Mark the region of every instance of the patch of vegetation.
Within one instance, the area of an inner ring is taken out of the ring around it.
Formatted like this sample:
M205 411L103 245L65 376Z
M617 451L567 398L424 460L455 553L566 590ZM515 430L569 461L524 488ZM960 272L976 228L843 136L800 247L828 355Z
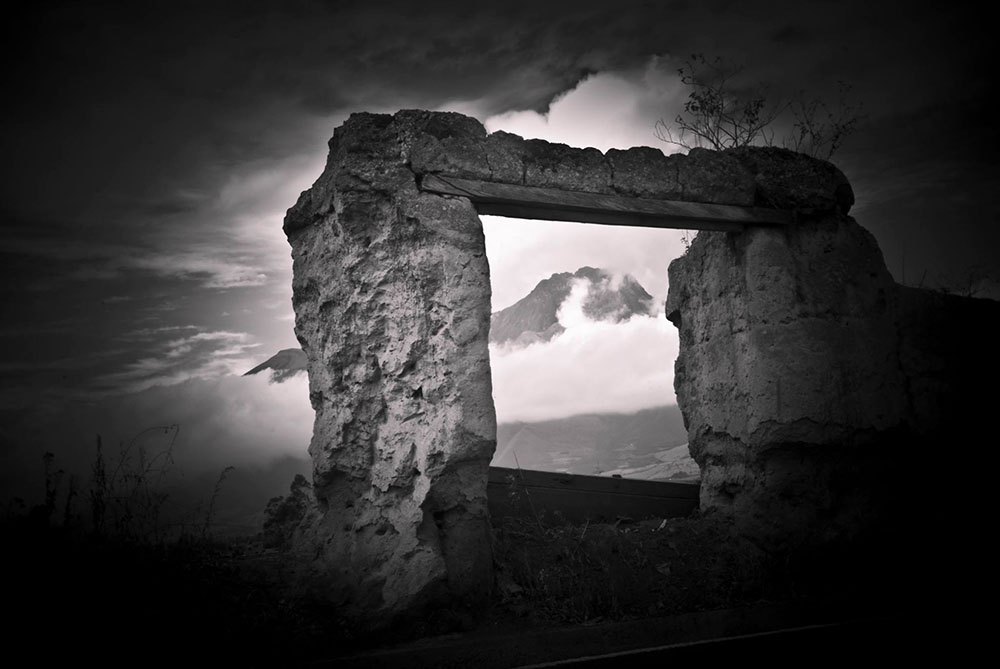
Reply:
M587 624L731 608L762 603L799 600L861 602L892 601L910 586L899 562L902 536L881 532L820 546L794 546L769 552L736 533L731 523L709 516L637 520L621 517L614 522L573 524L534 508L529 491L512 476L509 480L509 506L513 515L494 521L494 547L498 603L506 615L529 618L541 624Z
M45 648L45 657L92 657L103 666L151 666L180 663L198 665L219 659L251 666L284 666L315 647L322 631L316 624L331 617L313 612L322 606L304 599L288 599L275 578L280 570L252 539L218 541L190 536L158 545L73 532L58 526L41 526L25 520L9 520L0 527L7 546L3 586L8 610L17 612L12 636L25 650Z
M697 147L721 150L757 145L780 146L828 161L865 118L861 104L851 100L851 86L844 82L838 82L834 101L809 95L803 90L788 99L775 98L765 83L748 81L743 67L717 57L711 60L702 54L692 54L677 71L681 80L690 90L682 112L669 123L662 118L655 123L654 134L662 141L689 150ZM776 138L776 128L783 125L791 128L784 136Z
M866 590L896 564L872 565L870 551L768 554L733 534L728 524L700 517L574 524L536 512L526 491L511 481L512 506L524 514L494 519L495 599L476 610L442 607L375 634L354 628L322 595L322 588L303 588L284 525L303 515L309 482L296 479L287 498L277 498L269 505L278 525L254 536L214 539L204 518L178 533L137 531L141 511L161 499L150 486L148 499L137 479L110 474L100 455L95 463L96 486L86 493L73 486L60 493L63 479L48 456L44 503L34 508L14 507L0 526L4 542L4 590L9 610L17 613L10 636L25 649L45 649L46 659L92 657L105 666L220 662L248 666L287 666L427 636L502 628L514 630L637 619ZM130 481L134 496L108 495L112 478ZM73 512L73 501L90 494L92 522ZM212 494L218 495L225 476L223 471ZM858 556L866 563L851 565ZM150 462L136 455L135 462Z
M17 646L51 660L92 657L103 666L150 666L203 663L210 660L237 662L245 666L284 666L315 653L337 617L320 601L301 594L290 596L287 562L275 551L264 549L260 536L217 539L213 532L215 503L232 468L222 470L206 503L180 514L164 512L169 496L163 485L173 465L171 449L178 428L171 426L162 429L170 441L165 449L151 455L142 448L141 434L121 445L113 458L107 458L99 436L88 487L59 468L52 452L44 455L43 502L31 507L22 499L10 500L1 523L4 602L16 616L9 634Z
M503 602L519 615L532 615L551 621L574 623L615 620L728 607L774 595L765 576L767 558L752 545L731 535L726 525L696 518L655 519L636 522L624 518L613 524L546 525L520 518L506 518L496 531L495 554L498 571L498 589Z

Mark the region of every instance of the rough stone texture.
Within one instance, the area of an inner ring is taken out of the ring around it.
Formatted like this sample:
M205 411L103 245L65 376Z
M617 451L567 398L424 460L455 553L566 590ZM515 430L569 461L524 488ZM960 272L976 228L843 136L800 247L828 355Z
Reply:
M491 171L491 180L504 183L524 184L525 178L525 157L527 149L525 140L519 136L502 131L497 131L488 136L485 145L488 161Z
M597 193L613 193L611 186L611 172L601 152L593 148L580 149L533 139L525 142L527 150L524 159L525 170L524 184L528 186L546 187Z
M776 147L747 147L724 152L742 163L754 176L756 184L756 206L795 211L804 218L820 218L830 214L846 215L855 201L853 191L845 175L834 165L826 161L817 160L803 154Z
M395 116L356 114L334 133L326 170L287 214L285 225L294 259L293 297L297 335L308 358L310 398L317 415L310 450L313 463L313 488L320 512L298 533L300 550L317 555L313 568L328 583L328 596L342 603L346 615L373 621L450 597L476 598L491 588L492 568L486 501L487 470L495 447L495 423L487 346L490 311L490 286L482 227L469 201L421 193L407 161L414 153L424 156L424 164L475 165L475 160L437 160L427 148L437 142L444 147L467 146L476 129L459 115L406 112Z
M689 450L702 469L701 509L730 517L740 532L769 547L843 540L913 514L920 483L935 475L933 463L944 445L958 442L974 444L995 439L982 423L998 399L996 390L979 391L1000 372L997 348L990 340L1000 325L1000 304L903 288L892 282L874 238L843 211L850 206L850 188L838 170L825 163L766 149L741 152L741 160L757 171L758 196L795 211L800 224L784 230L757 228L738 233L699 233L687 253L670 264L666 311L680 333L680 354L675 365L675 388L689 434Z
M825 179L829 169L844 178L834 166L809 159L801 165L794 159L785 160L780 152L773 155L766 150L753 148L737 153L721 152L698 148L687 154L666 155L652 147L637 147L626 150L611 149L605 155L593 148L577 148L535 139L526 140L510 133L499 131L488 135L478 121L457 114L404 111L395 115L409 127L401 138L403 152L407 155L409 166L416 175L432 174L539 187L650 198L744 206L763 206L802 210L799 191L811 196L815 181ZM787 183L781 180L785 163L793 167ZM784 198L780 197L782 190L791 187L798 190Z
M724 152L719 152L701 148L692 148L687 155L675 154L669 157L671 161L677 164L678 181L682 190L681 199L698 202L752 206L755 202L755 176L752 170L748 170L740 161Z
M311 485L305 477L298 473L291 484L288 495L272 498L268 503L264 513L265 517L262 526L262 538L264 547L284 549L292 546L296 533L303 525L313 521L309 516L317 514L317 506Z
M615 191L622 195L656 199L682 199L683 190L678 179L678 161L670 159L659 150L649 147L635 147L627 150L612 149L607 152L606 157L611 167L612 175L612 186Z
M453 113L438 113L430 116L425 112L408 110L396 114L402 129L401 141L408 150L411 168L417 173L442 173L457 177L490 180L492 175L485 145L486 132L482 125L474 119Z
M701 506L732 516L742 532L767 539L805 530L826 515L857 513L842 497L865 492L829 482L841 474L839 464L853 468L859 450L898 425L905 412L904 378L898 363L893 284L874 239L851 219L834 219L789 230L755 229L737 235L700 233L686 255L670 264L667 315L680 331L680 353L675 366L675 388L688 430L691 454L702 468ZM851 525L850 517L828 520Z

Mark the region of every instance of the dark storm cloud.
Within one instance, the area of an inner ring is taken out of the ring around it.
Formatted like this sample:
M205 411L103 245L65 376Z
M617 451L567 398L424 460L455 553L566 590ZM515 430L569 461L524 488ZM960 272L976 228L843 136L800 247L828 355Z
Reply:
M10 140L21 167L7 185L8 201L73 198L75 218L131 204L132 211L181 212L194 205L176 195L186 186L211 184L256 159L284 157L315 149L316 134L296 131L304 117L338 117L355 110L437 106L467 100L483 116L513 109L545 110L552 99L590 72L638 65L653 54L685 55L696 50L744 63L751 78L769 81L779 95L803 88L825 92L839 79L851 81L873 117L919 108L940 96L973 96L986 82L984 29L969 12L890 3L801 2L773 3L624 3L561 3L511 2L488 7L471 3L187 3L153 6L70 5L53 8L9 26L9 90L20 91L4 114L18 130Z
M4 344L0 365L3 381L0 385L0 408L20 407L37 402L75 402L90 396L129 392L158 383L169 383L213 373L231 373L251 362L250 352L258 346L246 332L230 333L225 328L209 327L211 317L238 302L248 287L258 287L266 276L257 262L215 250L210 254L197 254L197 247L183 251L161 251L141 240L118 241L105 229L48 223L42 226L9 225L0 230L0 314ZM264 300L271 293L264 289L257 298ZM247 327L246 320L235 322L235 327ZM197 334L177 332L193 328Z

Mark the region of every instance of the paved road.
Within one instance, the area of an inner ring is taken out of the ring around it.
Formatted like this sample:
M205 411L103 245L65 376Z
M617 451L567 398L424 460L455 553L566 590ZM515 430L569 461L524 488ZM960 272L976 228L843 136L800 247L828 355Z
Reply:
M591 657L529 665L524 665L523 669L539 669L551 667L565 667L569 669L593 669L610 667L657 668L689 662L691 667L720 666L725 662L756 660L770 668L786 666L803 667L836 665L841 667L862 664L866 666L906 666L919 660L921 664L948 659L950 664L956 660L955 646L944 635L926 630L921 632L898 621L886 620L872 620L812 626L685 644L657 647Z

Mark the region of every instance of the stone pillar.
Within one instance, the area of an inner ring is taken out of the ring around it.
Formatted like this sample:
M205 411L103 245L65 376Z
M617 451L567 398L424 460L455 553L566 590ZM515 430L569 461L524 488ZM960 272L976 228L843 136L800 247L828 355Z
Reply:
M845 177L833 165L780 149L749 149L733 152L756 176L758 206L772 206L797 212L798 224L785 229L752 228L740 233L700 233L686 254L670 264L666 315L680 330L680 353L675 366L675 390L688 429L691 453L702 469L701 509L731 518L740 532L768 544L829 539L859 531L883 505L878 499L890 474L899 431L905 427L908 409L904 375L900 367L895 286L873 237L846 214L854 199Z
M376 620L446 599L476 598L488 592L493 579L486 499L487 469L494 451L496 430L488 352L490 282L482 226L469 200L420 193L408 157L413 144L423 141L427 124L450 124L486 136L478 122L457 115L402 113L395 115L356 114L335 131L325 171L288 213L284 224L294 260L293 291L296 334L308 358L310 397L316 416L310 449L317 513L298 535L299 550L315 558L314 568L348 616Z

